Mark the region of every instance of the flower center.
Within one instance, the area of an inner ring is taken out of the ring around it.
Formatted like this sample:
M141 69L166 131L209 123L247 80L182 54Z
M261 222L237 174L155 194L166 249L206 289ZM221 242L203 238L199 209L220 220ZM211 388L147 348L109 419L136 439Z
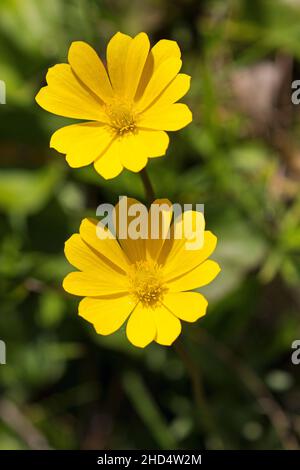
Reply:
M167 289L163 284L160 267L154 261L140 261L135 263L129 277L130 277L130 290L132 295L146 307L154 307L160 304Z
M106 112L109 118L110 122L110 126L117 135L121 137L129 133L134 133L136 130L136 125L133 112L132 107L129 103L123 103L117 102L119 103L111 103L106 106Z

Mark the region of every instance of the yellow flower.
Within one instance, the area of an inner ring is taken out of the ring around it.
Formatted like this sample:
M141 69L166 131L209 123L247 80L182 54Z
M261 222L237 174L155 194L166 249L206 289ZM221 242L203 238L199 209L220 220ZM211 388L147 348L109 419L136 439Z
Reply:
M97 220L87 219L82 220L79 234L72 235L65 245L65 254L69 262L80 271L68 273L62 285L66 291L72 294L86 297L79 303L79 315L93 324L97 333L103 335L108 335L118 330L128 318L126 332L129 342L138 347L144 347L153 341L163 345L171 345L181 332L181 321L194 322L206 314L207 301L203 295L197 292L186 292L210 283L220 271L219 265L214 261L207 259L215 249L217 238L209 231L204 231L204 242L201 248L196 250L187 250L185 238L177 239L173 236L179 226L185 224L186 212L171 225L169 240L161 236L157 239L140 239L118 238L119 232L116 226L117 239L99 237L105 228ZM165 211L163 216L169 229L172 215ZM191 211L193 221L200 213ZM166 203L166 200L156 200L156 204ZM133 199L128 199L130 205L138 202ZM151 220L152 205L148 215ZM128 227L130 218L125 221ZM117 215L119 209L117 204L116 209Z
M165 155L170 139L165 131L174 131L182 128L191 122L192 114L185 104L175 103L186 94L190 86L190 76L179 73L182 64L180 49L175 41L161 40L151 50L148 36L143 32L133 38L120 32L112 37L107 48L107 70L93 48L83 42L73 42L69 50L68 64L59 64L49 69L46 77L48 85L40 90L36 97L37 103L49 112L62 116L89 121L72 125L59 129L53 135L49 146L66 155L66 160L71 167L81 167L94 163L95 170L106 179L114 178L125 168L137 173L146 166L148 158Z

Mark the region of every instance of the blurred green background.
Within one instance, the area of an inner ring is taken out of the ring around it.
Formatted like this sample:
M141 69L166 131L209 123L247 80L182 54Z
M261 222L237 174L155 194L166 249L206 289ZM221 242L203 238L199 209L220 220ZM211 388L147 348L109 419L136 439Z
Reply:
M0 0L0 77L7 85L7 104L0 106L0 337L7 345L7 364L0 367L0 449L52 448L57 449L265 449L298 448L300 433L300 368L291 363L291 343L300 337L299 305L300 263L300 146L299 108L291 103L291 81L300 77L300 2L296 0L211 1L202 0ZM167 156L149 163L148 168L157 195L178 202L205 203L207 227L218 235L219 245L214 257L222 265L222 273L204 292L210 301L207 317L195 324L183 326L184 350L191 355L195 371L194 392L205 404L198 409L193 397L193 386L180 358L173 349L154 345L140 351L129 344L123 330L110 337L98 337L92 327L77 316L78 299L62 292L61 281L70 268L63 256L64 241L79 228L80 219L88 215L94 216L97 205L105 201L114 203L124 194L145 200L139 175L127 172L107 183L90 168L71 170L60 154L48 149L52 131L72 121L51 115L37 106L33 97L44 83L47 67L65 61L70 43L75 40L87 40L103 57L108 39L118 30L130 34L146 31L153 43L162 38L174 39L181 45L184 71L192 76L192 88L185 100L193 110L194 122L184 130L173 134Z

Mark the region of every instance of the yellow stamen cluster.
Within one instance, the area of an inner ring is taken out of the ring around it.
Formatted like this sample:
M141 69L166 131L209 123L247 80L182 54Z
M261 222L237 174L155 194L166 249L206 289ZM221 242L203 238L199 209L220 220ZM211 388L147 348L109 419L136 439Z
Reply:
M109 118L110 122L110 126L114 132L120 137L124 136L125 134L132 133L136 132L136 125L133 111L131 105L127 103L113 103L106 106L106 112Z
M164 285L161 274L160 266L152 261L139 261L133 265L132 271L129 276L130 280L130 290L132 295L146 307L155 307L160 304L167 289Z

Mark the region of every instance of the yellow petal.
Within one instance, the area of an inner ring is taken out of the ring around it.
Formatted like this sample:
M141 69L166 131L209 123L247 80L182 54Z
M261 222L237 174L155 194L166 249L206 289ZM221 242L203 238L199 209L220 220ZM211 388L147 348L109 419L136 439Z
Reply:
M163 303L174 315L182 320L189 322L194 322L206 314L206 311L208 303L204 296L202 294L195 292L180 292L176 293L167 293L164 297Z
M172 104L178 101L189 91L190 85L191 77L185 74L178 74L174 79L162 92L154 101L150 106L151 112L154 112L156 107L159 108L167 106Z
M84 219L81 224L80 229L80 235L83 240L96 251L96 253L106 262L104 263L112 264L122 272L127 272L128 268L128 261L119 244L115 238L104 238L105 234L109 234L105 230L103 226L98 220L92 219Z
M140 130L138 134L129 134L119 138L115 138L107 150L99 157L95 163L95 170L107 179L113 178L119 174L124 167L134 172L138 172L146 166L148 159L147 153L152 150L147 147L147 143L149 140L146 131L140 135ZM165 145L166 141L165 137L160 135L153 136L157 138L153 143L153 153L160 153ZM102 157L106 157L104 161Z
M163 306L161 306L152 310L153 315L157 330L155 340L158 344L169 346L176 340L179 335L181 331L181 324L178 318L177 318L169 311Z
M148 160L147 149L144 144L144 140L133 134L125 136L118 141L119 149L119 155L122 165L129 170L134 172L138 172L142 170L146 165Z
M68 261L76 268L82 271L88 272L91 271L99 271L98 277L102 277L107 276L115 277L124 276L126 274L116 270L109 259L104 257L99 254L94 250L86 243L83 240L79 234L74 234L66 241L65 246L65 254ZM126 279L120 279L120 282L126 282Z
M154 72L141 98L137 103L136 107L139 112L143 112L160 94L167 86L176 76L180 70L182 63L181 59L173 58L171 57L163 62Z
M168 287L171 292L178 292L192 290L203 286L208 284L217 276L220 271L220 268L217 262L211 260L207 260L196 268L181 276L167 282Z
M135 97L135 101L138 101L142 96L153 74L162 63L170 58L180 59L181 53L178 45L175 41L167 40L160 40L154 46L151 50L148 56L142 75L138 89Z
M169 144L169 138L165 131L156 131L145 129L139 129L137 134L134 137L138 140L140 148L141 148L146 152L148 157L152 158L161 156L165 154Z
M156 261L158 259L163 246L167 238L173 213L172 208L172 203L167 199L156 199L151 205L149 212L149 221L148 223L149 237L146 241L146 245L147 257L152 259Z
M159 41L155 44L151 50L154 60L154 69L156 69L160 64L166 60L171 57L175 58L180 59L181 55L181 52L179 47L176 41L163 39Z
M115 207L116 223L116 232L118 240L124 252L131 263L135 263L146 258L146 244L144 238L132 239L130 236L131 224L135 218L140 216L140 212L144 211L146 215L148 213L147 208L136 199L124 197Z
M124 167L134 172L140 172L147 164L148 158L152 158L161 156L165 154L169 143L169 137L165 132L139 129L137 133L126 135L121 138L115 138L107 148L103 152L101 156L97 158L94 165L97 172L106 179L110 179L115 177L121 172Z
M123 169L123 166L120 160L120 153L117 138L111 144L94 163L94 168L103 178L107 179L111 179L119 175Z
M177 240L171 241L172 248L164 261L162 259L166 257L167 247L170 243L168 239L164 246L164 253L161 253L160 262L164 264L164 276L168 281L184 274L194 269L202 263L212 254L215 249L217 241L216 236L209 231L204 231L204 244L202 248L195 250L190 250L186 249L184 240Z
M108 122L108 118L103 109L102 102L85 88L75 76L69 64L59 64L49 69L46 77L48 85L40 90L36 97L37 103L43 108L50 112L61 116L89 120L94 120L102 122Z
M129 45L125 66L125 74L123 78L125 83L124 88L124 92L127 99L133 99L136 93L137 89L142 73L149 51L150 47L150 43L148 37L145 33L141 33L136 36L132 40Z
M124 88L124 84L125 68L129 47L132 41L131 37L122 33L118 32L112 38L109 43L107 47L107 65L109 73L111 83L114 90L117 94L121 94Z
M172 262L173 258L177 256L182 250L190 251L190 249L195 248L191 251L195 253L203 248L204 242L204 238L205 220L202 212L190 210L186 210L176 218L172 227L172 234L171 239L166 242L162 256L164 255L164 259L160 259L163 264L166 260L166 256L168 259L168 265Z
M153 316L152 310L144 308L139 303L129 318L127 323L126 332L128 340L135 346L143 348L153 341L156 335L156 327Z
M128 292L126 280L125 276L108 275L106 271L103 276L99 270L84 272L71 272L64 278L63 285L64 290L72 294L80 296L102 296L106 295L127 293Z
M79 315L86 320L93 324L97 333L103 335L108 335L113 333L121 327L135 307L135 304L131 296L126 295L121 296L104 298L97 298L87 297L82 300L79 305Z
M74 168L87 165L93 162L109 145L113 138L106 125L94 122L88 122L64 127L56 131L53 135L50 142L50 146L60 152L66 154L66 159L70 166Z
M79 270L84 271L94 271L98 269L98 265L102 269L104 264L100 257L97 256L91 249L82 239L79 234L73 234L65 243L65 247L64 249L65 255L70 264ZM104 268L108 269L107 263ZM114 272L110 269L112 273Z
M85 42L80 41L72 42L70 49L69 48L68 60L74 72L84 84L102 100L106 102L112 99L113 94L110 82L104 66L101 60L93 48Z
M189 124L192 120L192 113L186 105L181 103L177 103L169 106L163 107L159 107L151 108L140 116L139 121L139 127L145 127L143 128L162 130L171 131L175 131L180 129L184 127ZM152 113L152 109L154 110Z

